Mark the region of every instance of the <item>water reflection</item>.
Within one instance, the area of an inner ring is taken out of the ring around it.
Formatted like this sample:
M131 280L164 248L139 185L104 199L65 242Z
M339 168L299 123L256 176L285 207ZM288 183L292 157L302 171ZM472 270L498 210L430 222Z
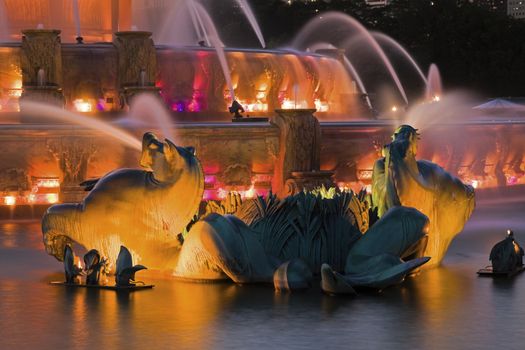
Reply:
M27 221L22 220L18 221L2 221L0 227L0 249L29 248L37 250L43 250L44 248L42 244L42 236L40 232L40 222L35 220Z
M453 243L442 267L425 271L414 278L409 278L403 285L387 289L380 293L362 293L356 298L332 297L322 294L318 286L301 293L278 293L268 286L240 286L232 284L200 284L177 281L152 274L140 276L156 285L155 289L131 293L100 290L74 289L48 285L48 281L61 279L61 265L43 251L38 223L0 223L0 304L0 336L3 348L34 348L43 346L58 348L165 348L331 348L335 347L376 348L493 348L500 343L509 348L521 348L525 338L520 328L525 310L525 275L511 280L497 280L476 277L475 271L488 264L487 256L491 246L500 239L510 219L518 241L525 242L524 202L514 201L510 204L499 202L479 205L471 221Z

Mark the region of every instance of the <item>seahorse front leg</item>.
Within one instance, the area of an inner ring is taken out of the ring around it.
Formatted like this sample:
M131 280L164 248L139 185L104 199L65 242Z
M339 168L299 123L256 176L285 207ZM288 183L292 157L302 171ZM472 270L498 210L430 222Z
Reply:
M42 223L43 242L47 253L55 257L60 261L63 261L64 257L64 249L67 244L80 241L80 228L78 208L77 204L64 204L52 206L48 209L43 218Z

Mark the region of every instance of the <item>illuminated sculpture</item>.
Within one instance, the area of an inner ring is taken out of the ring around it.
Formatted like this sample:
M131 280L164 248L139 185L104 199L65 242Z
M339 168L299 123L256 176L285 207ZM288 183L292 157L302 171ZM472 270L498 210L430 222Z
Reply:
M45 248L48 253L62 260L64 247L69 241L75 241L86 247L95 249L103 256L113 260L118 255L121 245L128 247L135 261L146 264L151 268L165 270L176 265L180 246L177 234L183 231L187 225L198 211L204 188L204 178L202 169L191 148L178 147L168 140L161 142L151 133L146 133L143 138L143 150L140 164L148 170L132 169L120 169L112 172L98 180L86 183L90 192L81 203L55 205L49 208L42 221Z
M135 284L135 273L141 270L147 269L142 265L133 265L131 254L127 248L121 245L119 254L117 258L116 265L116 271L115 276L116 286L124 287L131 286Z
M101 258L99 253L96 249L92 249L86 253L83 257L86 277L86 285L99 285L101 275L102 271L105 266L106 262L106 258Z
M210 205L206 216L188 226L196 214L203 194L203 172L192 148L177 147L168 140L161 142L150 132L144 135L141 165L148 170L122 169L110 173L99 180L88 181L83 185L92 190L81 203L53 205L44 216L42 226L46 250L59 259L63 259L64 246L73 241L96 250L111 261L118 254L116 265L116 285L127 285L140 266L132 267L132 259L153 269L169 271L178 277L193 280L217 280L229 278L237 283L274 283L275 288L287 290L307 288L311 283L313 276L321 271L323 289L330 293L347 293L351 288L342 288L337 284L381 288L398 283L412 270L427 262L428 258L421 257L426 244L427 217L414 209L401 207L392 209L369 230L367 205L362 194L356 195L352 192L321 191L303 192L281 199L272 194L244 202L234 195L228 197L235 205ZM235 215L221 215L213 211L229 212ZM332 268L343 275L332 273Z
M65 274L66 279L65 284L75 284L79 283L79 277L83 271L75 265L75 255L70 245L66 244L64 247L63 257Z
M523 250L514 239L514 235L512 230L507 230L507 237L503 240L497 243L492 249L490 253L490 259L492 263L492 268L495 273L505 273L512 272L523 267L523 260L524 252Z
M401 207L395 207L390 210L363 235L351 248L348 254L343 274L338 273L325 264L321 267L322 289L329 293L336 293L352 294L351 286L365 287L381 289L402 282L407 274L430 260L430 258L422 256L427 243L427 235L429 223L427 217L413 208Z
M451 241L463 228L472 213L475 205L474 190L471 186L463 184L460 180L452 176L439 166L431 162L423 160L416 161L418 135L417 130L406 124L396 129L392 137L392 142L383 148L384 157L375 163L373 174L372 197L373 205L381 218L390 208L397 206L403 206L415 208L427 216L430 221L428 244L424 255L432 258L432 264L439 264L443 258Z

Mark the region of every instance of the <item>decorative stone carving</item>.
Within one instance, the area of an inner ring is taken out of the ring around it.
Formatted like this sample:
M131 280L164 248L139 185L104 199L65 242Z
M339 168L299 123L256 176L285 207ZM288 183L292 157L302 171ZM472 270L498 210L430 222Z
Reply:
M0 191L26 191L30 189L30 185L28 173L25 169L15 168L9 168L7 169L0 170Z
M22 42L21 61L23 88L23 93L20 99L20 107L23 112L25 101L35 101L62 106L64 105L64 99L61 88L62 76L62 63L60 35L60 30L35 29L22 31L23 35Z
M153 41L151 37L152 33L143 31L116 32L114 43L118 53L118 85L121 91L120 97L122 106L129 104L134 95L144 92L151 93L158 95L159 90L155 87L155 83L157 71L157 65L156 50Z
M219 176L219 181L223 184L227 186L250 186L252 182L252 178L253 174L249 166L242 164L234 164L228 166Z
M279 152L279 148L278 141L277 139L272 137L273 138L267 138L265 139L266 149L268 155L273 161L277 160Z
M22 40L21 63L23 78L23 85L26 86L50 85L60 86L62 81L62 60L61 51L60 30L33 29L21 31L23 35ZM39 78L39 71L42 70Z
M291 177L286 180L282 193L286 195L291 195L295 194L304 190L310 191L322 187L329 188L334 186L334 182L332 178L335 172L327 171L310 171L308 172L292 172Z
M59 163L59 167L62 173L62 186L77 186L86 179L87 170L90 160L97 151L97 148L95 144L82 139L72 138L65 138L63 139L49 141L47 144L48 149Z
M303 189L308 189L314 187L320 183L328 185L333 173L329 172L320 172L320 156L321 134L320 126L318 121L313 114L316 111L312 109L306 109L284 110L280 109L276 110L277 116L273 118L271 122L280 128L280 140L279 153L274 172L274 176L272 186L273 191L281 195L288 195ZM308 175L309 171L313 174ZM297 177L292 174L295 173Z
M143 31L127 31L125 32L119 32L115 33L115 39L114 44L118 52L118 79L120 87L130 86L153 85L155 81L157 65L156 54L154 43L151 37L152 33ZM144 72L142 78L140 72ZM143 81L141 85L141 77Z

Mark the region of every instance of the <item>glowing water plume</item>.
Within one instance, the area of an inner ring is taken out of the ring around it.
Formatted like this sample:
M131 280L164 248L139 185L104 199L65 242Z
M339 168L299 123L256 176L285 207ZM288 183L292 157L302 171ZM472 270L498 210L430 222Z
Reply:
M191 13L193 14L192 21L196 21L195 25L200 29L201 36L205 41L207 46L212 46L212 45L208 36L208 28L214 28L213 22L209 16L204 8L199 4L199 8L194 0L187 0L188 5ZM204 17L207 23L205 24L203 18ZM221 46L225 46L222 44L221 42Z
M142 122L144 126L153 127L163 134L163 137L175 142L174 129L172 123L171 116L165 105L156 95L145 93L134 97L131 102L130 111L126 119L129 119Z
M78 0L72 0L73 2L73 14L76 30L76 34L77 38L81 38L80 16L79 11L79 7Z
M422 80L425 84L425 86L428 84L427 79L419 66L412 56L409 54L405 48L392 38L389 36L379 32L371 32L372 36L378 41L389 45L394 48L402 54L412 65L419 75Z
M165 7L161 7L162 11L169 11L162 24L159 32L159 36L155 38L158 43L168 43L174 45L188 44L193 45L199 41L203 41L209 46L211 46L210 40L206 36L211 35L207 21L202 14L205 12L207 18L211 18L206 10L202 11L203 6L201 1L195 0L181 0L177 1L166 1ZM251 8L246 0L235 0L235 2L245 16L256 35L263 49L266 45L261 29ZM187 32L189 27L193 28L194 33ZM193 34L197 35L197 41L192 38ZM156 18L160 17L160 13L154 17ZM191 19L191 23L187 22ZM158 32L154 29L153 32Z
M385 53L381 50L382 54L378 54L378 55L391 77L397 87L399 92L405 101L405 103L409 103L407 101L406 93L403 87L400 79L392 65ZM370 44L370 40L371 36L369 38L360 34L349 37L339 46L351 52L360 52L356 49L356 45L360 44L364 41L365 43ZM372 49L377 53L375 45L371 45ZM378 48L380 46L374 41Z
M266 46L264 38L261 30L255 17L251 8L246 0L235 0L238 4L242 10L244 14L248 20L254 31L262 47L265 48Z
M355 68L351 62L346 55L343 55L343 59L345 67L349 70L351 75L355 80L360 90L366 97L366 101L369 107L372 108L371 102L368 96L368 94L360 76ZM313 52L317 52L319 50L337 50L337 48L331 44L324 42L320 42L309 46L308 49Z
M368 105L371 109L373 108L368 94L361 79L356 70L349 59L345 56L344 55L344 60L345 66L349 69L351 73L355 78L358 85L362 92L365 96L366 101Z
M67 123L72 123L96 130L113 138L118 140L129 147L138 151L141 151L143 142L132 135L105 122L68 111L58 107L38 102L24 101L23 106L23 113L25 114L58 120Z
M407 124L421 130L436 124L460 122L470 115L472 114L472 105L471 98L468 94L460 92L453 93L448 93L444 96L442 96L439 102L428 102L418 104L409 109L402 121L403 124Z
M0 2L0 42L10 41L9 40L9 35L8 20L7 16L6 11L5 1L3 0L1 1Z
M195 12L192 8L189 0L183 0L179 1L174 1L168 11L164 20L157 31L152 30L155 43L161 44L174 45L178 46L187 45L195 45L198 41L203 39L204 35L199 27ZM149 29L153 29L155 27L151 25ZM136 20L141 21L138 17ZM143 16L142 12L140 15Z
M321 29L325 26L329 26L332 31L335 23L342 23L350 29L356 30L378 55L389 72L400 93L406 104L408 104L406 93L396 72L390 61L380 46L364 26L354 18L343 13L337 12L328 12L322 14L311 20L304 26L294 39L292 46L296 48L300 48L304 47L310 37L322 33ZM334 45L343 48L348 47L348 43L351 38L344 43L344 45Z
M44 69L42 68L40 68L37 73L37 86L41 87L46 85L46 74Z
M195 6L204 21L206 28L207 36L212 46L215 50L221 66L229 91L232 101L236 100L230 72L224 49L224 45L220 39L219 35L213 22L206 11L203 6L198 3L195 3Z
M224 49L224 45L212 20L205 8L197 1L191 0L184 0L185 7L189 14L198 41L204 40L207 46L212 46L215 50L227 84L232 101L235 100L234 90L228 63ZM173 35L177 35L178 28L168 27L164 26L161 36L162 40L171 44L174 44L172 35L171 34L173 31ZM178 22L176 18L181 18L183 7L179 5L174 7L168 18L174 22Z
M192 23L197 36L198 40L204 40L207 46L212 46L207 35L206 29L203 23L195 4L194 0L186 0L185 3L187 7L190 14Z
M428 74L428 80L426 94L426 101L436 100L440 101L439 100L443 94L442 90L442 86L441 77L437 65L431 63Z

